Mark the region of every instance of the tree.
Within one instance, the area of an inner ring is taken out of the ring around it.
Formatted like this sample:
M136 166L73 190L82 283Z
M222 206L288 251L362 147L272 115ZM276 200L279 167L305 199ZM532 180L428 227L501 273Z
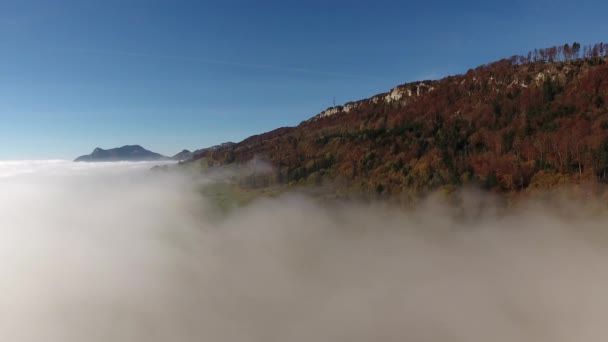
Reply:
M572 50L569 44L566 43L563 47L563 53L565 61L569 61L571 58Z
M601 145L600 145L598 158L601 171L601 180L604 182L608 181L607 180L608 158L608 137L607 139L603 141Z
M547 56L546 51L545 49L541 49L537 52L539 52L540 58L542 62L545 62L547 60Z
M575 58L579 58L579 54L581 46L580 43L576 42L574 42L572 46L572 56Z

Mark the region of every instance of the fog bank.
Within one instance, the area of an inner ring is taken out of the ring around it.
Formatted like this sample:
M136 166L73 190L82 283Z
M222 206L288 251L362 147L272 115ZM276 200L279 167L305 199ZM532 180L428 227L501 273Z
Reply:
M504 209L482 194L463 193L458 208L432 198L411 211L399 210L379 204L320 205L311 199L295 195L257 201L219 221L205 218L207 205L196 189L206 180L188 175L147 171L154 164L142 163L79 164L61 161L0 163L0 341L53 341L62 342L101 341L296 341L552 341L599 341L606 335L604 314L608 309L608 253L607 214L588 203L559 201L550 205L540 202L525 203L516 209Z

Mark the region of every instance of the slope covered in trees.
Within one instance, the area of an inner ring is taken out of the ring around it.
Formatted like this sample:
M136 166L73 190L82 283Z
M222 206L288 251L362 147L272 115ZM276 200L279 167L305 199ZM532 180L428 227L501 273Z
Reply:
M533 51L524 56L515 56L473 69L462 75L452 76L436 81L416 82L402 85L385 94L331 109L295 127L282 128L246 139L240 143L207 151L196 156L194 161L213 165L244 164L256 159L272 164L272 170L269 174L253 176L248 181L250 185L263 186L270 184L321 184L327 181L342 187L382 193L424 192L448 185L476 184L492 191L513 192L533 188L547 188L570 183L608 183L608 44L581 47L575 43Z

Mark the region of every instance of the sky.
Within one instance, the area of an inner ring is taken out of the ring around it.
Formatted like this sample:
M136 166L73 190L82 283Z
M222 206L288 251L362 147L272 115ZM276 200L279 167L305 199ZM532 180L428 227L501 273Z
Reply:
M91 152L95 147L110 148L130 144L139 144L155 152L172 155L184 149L194 150L228 141L235 141L279 127L296 125L332 105L369 97L388 90L402 83L463 73L476 66L538 48L578 41L584 44L608 41L608 1L575 1L519 0L498 2L473 0L461 1L300 1L280 0L266 1L54 0L0 0L0 160L39 159L71 159Z

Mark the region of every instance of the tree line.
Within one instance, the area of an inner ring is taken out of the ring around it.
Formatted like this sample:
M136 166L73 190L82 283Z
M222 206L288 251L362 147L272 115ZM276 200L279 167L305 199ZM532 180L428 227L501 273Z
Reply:
M571 44L565 43L567 44L532 50L524 55L514 55L508 59L514 64L520 65L541 62L546 62L550 63L557 62L564 62L574 60L581 58L598 58L608 56L608 43L600 43L585 45L582 46L579 42L574 42Z

